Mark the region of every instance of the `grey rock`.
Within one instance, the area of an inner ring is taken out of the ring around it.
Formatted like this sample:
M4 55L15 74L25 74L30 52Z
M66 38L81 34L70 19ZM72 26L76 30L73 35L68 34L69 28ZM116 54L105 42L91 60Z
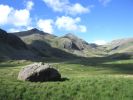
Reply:
M29 65L25 67L19 72L18 79L21 80L34 82L38 82L53 81L60 81L61 80L61 76L60 73L55 69L51 67L53 66L49 64L35 63L30 65Z
M64 44L63 42L64 48L69 49L79 50L79 51L84 49L85 42L81 39L78 38L78 37L71 33L66 34L63 38L64 38ZM65 41L66 39L67 41ZM70 41L68 41L68 40L69 40Z

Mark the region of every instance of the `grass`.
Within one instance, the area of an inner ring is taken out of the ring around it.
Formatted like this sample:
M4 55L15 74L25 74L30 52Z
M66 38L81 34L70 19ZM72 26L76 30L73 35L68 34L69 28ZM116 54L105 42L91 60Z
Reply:
M31 61L12 61L0 62L0 100L132 100L133 98L133 75L132 77L133 69L133 60L120 60L114 61L106 59L74 59L76 60L67 61L63 61L61 62L57 60L55 61L46 61L49 62L53 62L54 67L59 70L63 78L67 78L69 79L62 82L36 82L38 83L32 82L26 82L17 80L17 76L21 68L26 65L32 63Z

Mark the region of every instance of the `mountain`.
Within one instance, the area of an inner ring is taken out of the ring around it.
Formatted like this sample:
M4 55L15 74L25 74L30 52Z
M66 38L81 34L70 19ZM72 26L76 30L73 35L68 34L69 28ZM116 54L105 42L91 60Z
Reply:
M1 29L0 30L0 43L3 44L11 46L12 48L19 49L26 49L27 48L26 45L20 38L13 34L9 34L5 31Z
M0 61L3 60L11 59L15 59L20 60L18 59L31 60L39 61L42 60L44 58L61 58L66 59L76 57L75 55L65 52L57 48L54 48L50 46L49 42L50 42L49 40L56 37L56 36L46 33L43 32L36 29L34 29L26 31L14 33L8 33L5 31L1 29L0 30Z
M81 39L74 34L73 33L69 33L63 36L59 37L55 36L56 35L46 33L35 28L27 31L25 31L12 33L8 33L5 31L1 29L0 30L0 60L4 58L5 59L25 59L34 60L46 58L61 58L65 59L77 57L109 57L117 59L126 58L133 58L133 38L123 39L115 40L111 42L106 45L101 46L94 44L88 43L85 41Z
M47 52L48 52L47 54L51 53L50 52L50 51L46 49L49 47L45 47L48 45L52 47L53 48L59 49L69 53L74 54L78 56L90 57L93 56L99 56L97 55L101 56L101 55L103 51L104 50L100 50L101 48L97 45L93 46L95 45L90 44L79 38L75 35L71 33L66 34L65 36L59 37L52 35L54 34L49 34L44 32L37 29L32 29L30 30L21 32L13 33L14 34L20 37L26 44L31 45L37 49L38 48L42 48L40 49L42 53ZM41 43L35 43L35 41L41 41Z
M109 54L111 58L120 59L126 59L133 58L133 38L127 38L125 39L120 39L114 40L103 47L107 48L106 49L108 56Z
M8 58L17 59L21 59L22 57L27 58L28 58L29 55L32 56L30 55L34 56L33 52L32 54L31 52L28 48L27 46L20 38L13 34L10 34L5 31L1 29L0 30L0 59L10 59Z
M39 53L37 54L43 58L44 57L52 57L67 58L71 56L72 58L73 56L73 54L69 54L69 52L66 52L62 50L57 47L56 47L51 44L54 44L54 40L58 37L57 36L50 34L46 33L35 28L27 31L26 31L11 33L12 34L13 34L21 38L25 43L25 44L29 46L31 50L37 53Z
M129 52L133 52L133 38L128 38L126 39L122 39L114 40L106 45L107 49L110 53L122 53Z
M27 31L26 31L11 33L12 34L13 34L21 38L26 44L30 44L34 41L38 40L45 41L47 42L47 40L49 44L49 40L55 38L56 36L46 33L35 28Z
M73 33L69 33L63 36L59 37L55 36L56 35L46 33L35 28L27 31L26 31L14 33L16 35L20 37L27 45L31 45L33 47L37 49L40 48L39 50L42 54L49 55L54 55L50 53L54 51L52 49L52 51L48 49L49 47L58 49L66 52L69 53L79 56L88 57L95 57L100 56L113 55L117 53L126 53L131 54L132 50L133 52L133 47L132 42L133 44L133 38L121 39L115 40L111 42L106 45L101 46L94 44L88 43L85 41L81 39L74 34Z
M70 52L70 53L80 56L88 57L101 56L101 55L103 51L99 46L95 44L95 46L91 44L90 44L83 40L79 38L75 35L71 33L70 33L66 34L67 35L60 37L56 37L58 38L54 39L54 43L53 41L55 47L59 48L66 51L66 52Z

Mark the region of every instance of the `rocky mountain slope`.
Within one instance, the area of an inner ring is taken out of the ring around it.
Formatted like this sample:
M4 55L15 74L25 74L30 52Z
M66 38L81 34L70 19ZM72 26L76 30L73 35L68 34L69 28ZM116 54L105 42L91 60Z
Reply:
M66 34L65 36L59 37L54 40L56 44L54 44L55 46L68 52L81 56L88 57L101 56L103 53L103 48L102 48L99 46L95 44L94 46L94 44L90 44L83 40L79 38L75 35L71 33Z
M34 54L29 50L27 46L20 38L13 34L10 34L5 31L1 29L0 30L0 57L1 59L5 59L9 58L18 59L24 57L26 58L30 56L27 55L34 56Z
M25 43L26 44L33 50L34 50L34 51L39 53L39 56L44 57L53 57L66 58L71 56L72 58L73 56L73 54L69 54L69 52L66 52L57 47L56 47L51 44L54 44L54 39L58 37L53 35L52 35L39 30L35 28L27 31L12 33L10 34L13 34L21 38Z
M110 42L107 44L103 46L106 50L108 56L115 59L126 59L133 58L133 38L127 38L125 39L120 39L114 40L111 42Z
M63 58L71 58L75 57L74 55L63 51L57 48L55 48L51 47L49 43L51 41L49 40L53 38L56 37L47 33L45 33L36 29L32 29L32 30L20 32L14 33L7 33L6 31L2 30L0 30L0 60L7 59L19 59L34 60L38 60L42 59L46 57Z
M90 44L79 38L73 34L70 33L65 35L65 36L60 37L54 36L54 35L43 32L37 29L32 29L28 31L13 33L16 35L20 37L25 43L33 46L37 46L36 48L42 48L43 50L47 48L48 47L45 47L46 44L52 47L52 48L56 48L62 50L66 52L80 56L88 57L101 55L103 51L102 49L101 51L102 48L95 44L94 46L94 44ZM36 45L35 41L41 42L41 44L41 46L40 43L39 43ZM39 45L40 45L40 47L38 47Z
M107 49L110 53L122 53L129 52L133 52L133 38L128 38L126 39L121 39L115 40L111 42L106 45Z
M77 56L88 57L102 57L106 56L117 57L119 55L120 57L121 53L123 58L123 54L129 55L133 55L133 38L125 39L115 40L107 44L108 45L101 46L94 44L88 43L85 41L79 38L75 35L71 33L69 33L61 37L54 36L53 34L49 34L35 28L27 31L18 32L14 33L8 33L5 31L0 29L0 57L18 59L37 59L49 57L64 58L72 58Z

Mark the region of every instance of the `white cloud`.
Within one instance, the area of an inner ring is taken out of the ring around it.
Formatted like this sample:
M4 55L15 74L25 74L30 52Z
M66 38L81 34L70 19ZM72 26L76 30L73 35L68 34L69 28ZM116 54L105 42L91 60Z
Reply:
M6 24L8 21L9 14L10 14L13 9L13 8L6 5L2 5L1 3L0 8L0 13L1 11L0 20L0 25Z
M35 4L31 1L28 1L26 4L26 8L27 10L31 10L34 5Z
M103 6L107 6L107 4L111 2L111 0L99 0L99 1Z
M58 17L55 23L55 25L56 25L58 29L64 29L68 31L75 31L86 32L87 31L86 26L82 25L79 24L80 20L81 21L80 17L74 18L67 16L61 16L63 17Z
M45 19L41 19L37 22L37 26L43 31L51 34L53 33L53 20L52 19L48 19L44 20Z
M103 45L107 43L105 40L97 40L93 42L97 44L99 45Z
M90 12L90 9L83 7L81 4L77 3L73 5L68 7L68 12L66 13L70 13L72 15L85 13Z
M69 3L68 0L43 0L47 5L47 6L51 7L54 11L57 11L62 12L64 10L64 6L65 8L68 3Z
M47 5L55 11L60 12L65 12L65 13L73 15L86 13L90 12L91 7L85 7L82 5L78 3L74 4L72 4L68 1L70 0L43 0L46 4Z
M12 13L9 17L9 23L10 23L16 26L28 26L30 22L31 18L30 20L30 13L27 9L24 9L20 10L16 10L12 11Z
M16 27L19 26L17 27L24 26L28 26L29 25L31 20L30 15L30 11L32 8L34 4L34 3L30 1L26 3L26 8L24 9L19 9L21 10L15 9L14 8L7 5L2 5L1 3L0 8L0 12L2 12L0 19L0 25L10 24L16 26Z

